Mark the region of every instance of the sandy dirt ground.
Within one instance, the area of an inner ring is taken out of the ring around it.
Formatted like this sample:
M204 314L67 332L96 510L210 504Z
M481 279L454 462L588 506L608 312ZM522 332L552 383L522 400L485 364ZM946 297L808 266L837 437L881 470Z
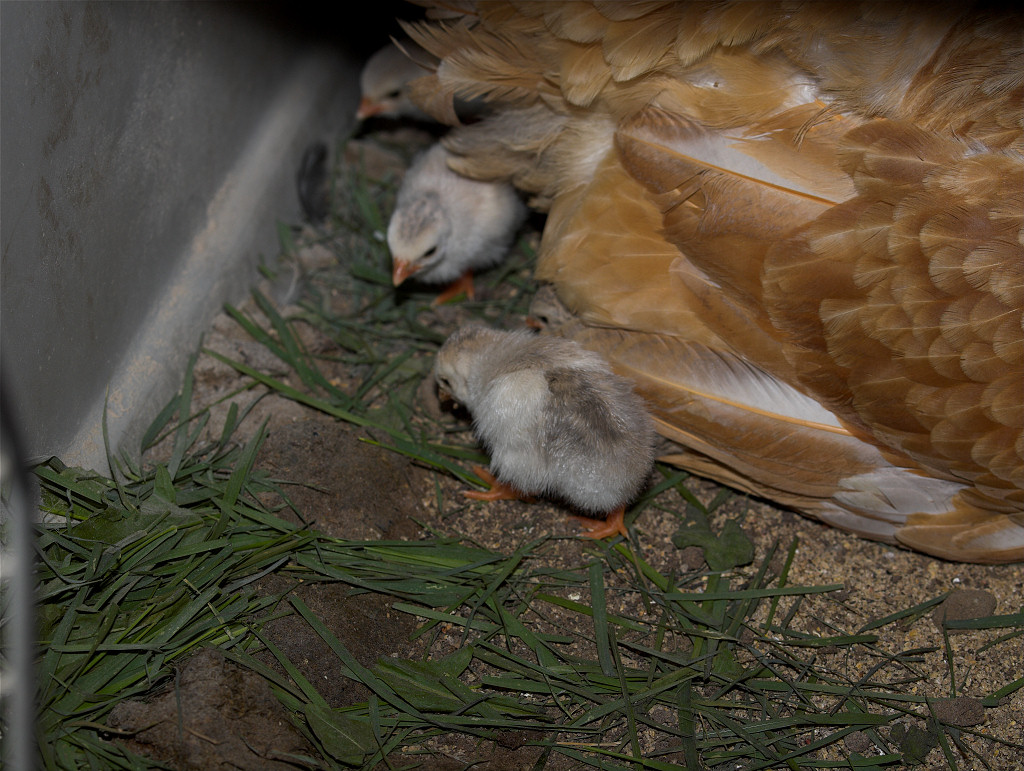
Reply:
M458 481L418 466L401 456L359 440L361 431L280 396L265 395L244 423L252 431L267 417L269 434L257 462L277 478L302 483L288 489L305 520L332 535L355 539L415 539L424 537L424 525L506 553L545 533L554 537L545 556L554 564L582 564L599 553L560 508L545 503L462 503ZM798 544L789 574L790 585L842 584L842 591L803 598L796 623L807 632L854 631L875 620L951 591L953 600L937 612L969 615L1008 614L1022 610L1023 566L983 566L950 563L853 536L736 493L714 512L712 527L736 518L755 545L755 562L737 572L750 574L773 547L780 561L794 539ZM882 652L902 656L909 693L962 698L942 703L945 722L962 725L961 738L977 755L966 756L955 750L958 768L1009 771L1021 768L1021 752L984 738L995 737L1018 743L1024 740L1024 689L1017 690L996 707L982 707L979 700L1024 675L1024 636L989 646L1007 630L964 631L945 638L932 612L906 622L890 623L872 631L880 637L874 645L819 651L817 662L856 681L878 675L895 681L902 675ZM132 731L128 746L180 769L284 769L283 755L311 751L263 680L208 650L182 664L173 683L148 701L119 706L110 723ZM423 656L427 642L410 640L418 619L392 609L389 599L371 594L354 595L340 583L291 586L365 666L387 656ZM337 708L367 699L365 688L338 675L321 639L294 616L270 623L266 633ZM528 734L511 731L494 743L458 736L432 741L423 769L532 769L540 753ZM671 490L632 522L635 552L664 573L701 569L700 551L674 548L671 538L679 527L681 500ZM289 374L227 316L217 319L203 344L280 378ZM196 365L196 404L213 404L242 381L235 371L204 354ZM925 730L927 714L913 704L897 732ZM445 655L459 643L455 630L432 639L430 655ZM692 479L687 483L702 502L720 495L718 485ZM458 307L438 310L433 323L453 330L460 320ZM855 734L844 740L847 752L875 753L867 737ZM940 748L933 748L921 758L921 768L949 768ZM312 349L329 349L333 342L310 327L304 342ZM329 265L332 258L315 249L298 255L307 265ZM281 590L284 579L271 576L262 580L266 591ZM609 577L609 610L618 597L613 575ZM216 434L223 405L216 408L208 430ZM398 157L383 153L378 162L400 164ZM324 374L343 379L349 375L340 368ZM424 384L423 399L434 398L430 382ZM256 388L239 397L248 401L261 393ZM570 619L547 618L544 623L573 623ZM553 758L548 768L571 768Z

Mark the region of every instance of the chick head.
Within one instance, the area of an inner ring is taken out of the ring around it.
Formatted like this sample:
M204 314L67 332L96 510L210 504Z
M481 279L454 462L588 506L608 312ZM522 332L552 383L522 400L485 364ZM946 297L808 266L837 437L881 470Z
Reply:
M440 198L436 192L425 192L394 212L388 226L387 240L393 259L393 284L398 286L414 273L421 273L423 279L430 280L431 275L446 259L446 246L450 231L450 224L444 213Z
M467 325L454 332L446 341L439 351L435 360L434 375L442 396L446 394L472 411L478 400L481 385L480 358L492 352L497 337L493 330L481 325Z
M356 118L362 120L375 115L395 117L420 114L418 110L409 98L409 82L427 73L413 58L423 59L426 55L422 48L411 41L406 41L400 46L391 42L373 54L364 65L360 75L361 99Z

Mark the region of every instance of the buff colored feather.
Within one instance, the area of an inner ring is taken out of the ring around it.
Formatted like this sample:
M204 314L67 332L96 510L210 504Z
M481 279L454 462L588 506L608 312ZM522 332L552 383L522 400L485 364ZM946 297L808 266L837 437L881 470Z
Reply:
M418 89L435 109L467 95L487 100L494 117L446 136L454 170L474 179L511 181L548 213L536 274L553 285L565 309L550 329L600 353L633 382L653 411L658 431L676 445L666 459L848 530L950 559L998 563L1024 557L1024 15L991 8L880 3L618 3L572 2L463 4L442 23L409 25L408 32L441 62Z

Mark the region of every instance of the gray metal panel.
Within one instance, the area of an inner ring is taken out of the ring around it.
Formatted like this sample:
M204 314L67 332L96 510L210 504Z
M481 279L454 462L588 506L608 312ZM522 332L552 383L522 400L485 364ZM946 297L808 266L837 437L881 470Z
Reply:
M358 97L357 58L288 28L282 6L200 3L4 3L0 3L0 196L2 376L11 389L29 453L61 456L68 463L105 468L99 422L108 393L112 443L135 439L180 382L183 365L224 300L237 301L247 292L256 259L276 253L276 219L299 216L294 180L303 149L316 138L330 142L349 127Z

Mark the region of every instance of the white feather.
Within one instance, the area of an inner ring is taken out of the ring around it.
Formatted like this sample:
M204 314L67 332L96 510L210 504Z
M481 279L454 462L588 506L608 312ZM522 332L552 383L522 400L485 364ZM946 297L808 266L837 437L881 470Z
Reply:
M843 478L834 497L840 505L886 519L897 524L902 524L910 514L941 514L953 509L953 498L966 486L956 482L928 477L904 468L887 466L869 473ZM879 452L879 463L883 462Z

